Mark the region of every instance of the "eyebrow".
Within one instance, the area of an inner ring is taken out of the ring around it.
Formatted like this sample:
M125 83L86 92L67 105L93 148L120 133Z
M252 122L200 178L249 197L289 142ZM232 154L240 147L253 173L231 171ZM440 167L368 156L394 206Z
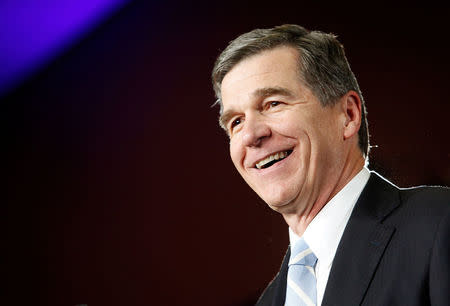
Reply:
M260 88L256 90L251 94L255 98L260 98L258 99L264 98L275 95L280 95L286 97L293 97L294 94L289 90L285 88L277 86L273 87L268 87ZM231 109L222 113L219 117L219 122L220 126L226 130L226 125L229 120L233 117L236 112L232 109Z
M235 111L231 109L226 111L219 116L219 124L223 129L227 131L227 129L226 125L229 120L234 116L235 112Z
M287 97L292 97L293 95L292 91L288 89L281 87L276 86L274 87L267 87L258 89L254 91L253 96L256 98L263 98L274 95L279 95Z

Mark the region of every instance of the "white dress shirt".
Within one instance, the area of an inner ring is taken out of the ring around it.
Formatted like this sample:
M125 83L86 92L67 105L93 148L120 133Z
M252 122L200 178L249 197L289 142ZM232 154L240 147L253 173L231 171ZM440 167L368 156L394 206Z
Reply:
M317 293L317 305L321 305L325 289L335 254L344 230L354 207L358 199L370 176L369 170L364 166L363 169L340 191L325 205L308 226L303 235L304 239L318 259L315 269L317 283L316 287ZM289 234L291 249L300 237L289 228Z

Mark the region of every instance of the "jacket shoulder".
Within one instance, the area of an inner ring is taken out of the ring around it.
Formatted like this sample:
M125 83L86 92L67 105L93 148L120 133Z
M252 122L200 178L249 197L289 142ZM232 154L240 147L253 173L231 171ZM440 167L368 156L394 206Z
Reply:
M399 202L399 206L397 210L405 211L410 211L411 214L440 215L444 215L450 210L450 188L442 186L424 186L426 185L405 188L401 188L395 185L377 173L372 171L373 180L377 190L384 190L384 196L389 195L390 200Z
M450 188L438 186L418 186L420 187L404 188L400 188L400 195L402 206L412 214L418 217L422 216L425 217L435 217L439 219L444 216L450 214Z
M400 190L402 200L406 202L425 202L434 206L439 207L444 207L450 205L450 188L446 187L438 186L417 186L419 187L402 188L398 189Z

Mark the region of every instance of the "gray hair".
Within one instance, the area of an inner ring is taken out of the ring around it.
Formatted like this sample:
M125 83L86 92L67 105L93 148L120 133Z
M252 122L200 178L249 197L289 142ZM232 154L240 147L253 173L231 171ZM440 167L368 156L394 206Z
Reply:
M310 31L298 25L287 24L268 29L257 29L241 35L229 43L226 49L220 54L215 63L212 73L213 86L217 99L216 104L220 104L220 113L223 109L220 87L224 77L236 64L249 57L280 46L290 46L299 51L299 68L301 81L314 93L324 107L333 105L350 90L354 90L359 95L361 102L361 126L358 133L359 139L359 146L365 157L369 152L369 135L366 109L363 97L357 81L346 58L343 45L337 40L335 35L316 31Z

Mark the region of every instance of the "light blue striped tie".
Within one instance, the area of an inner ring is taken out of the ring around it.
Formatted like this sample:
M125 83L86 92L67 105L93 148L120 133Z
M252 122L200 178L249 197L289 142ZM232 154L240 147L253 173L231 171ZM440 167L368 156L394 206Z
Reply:
M316 305L316 278L314 269L317 262L317 258L302 237L291 249L291 254L289 264L287 280L287 288L285 306L294 306L305 305L309 306Z

